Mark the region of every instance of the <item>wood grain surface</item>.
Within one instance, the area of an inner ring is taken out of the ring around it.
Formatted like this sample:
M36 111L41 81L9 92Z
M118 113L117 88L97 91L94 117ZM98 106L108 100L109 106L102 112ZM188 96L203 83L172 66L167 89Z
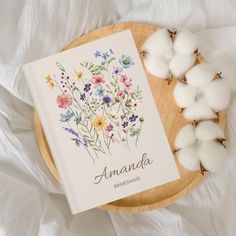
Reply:
M101 208L112 211L121 212L141 212L151 210L158 208L164 207L174 202L188 193L198 185L204 178L201 173L188 171L177 163L181 175L181 179L131 196L101 206ZM184 125L188 123L179 112L179 109L175 103L172 93L175 84L174 80L169 86L167 82L153 77L147 72L146 73L148 77L148 81L163 123L171 147L173 150L175 137L178 132ZM159 28L155 25L140 23L121 23L119 24L109 25L87 33L69 44L64 50L66 50L77 46L103 37L129 28L132 32L138 49L140 52L140 47L149 35ZM54 163L52 156L38 116L35 110L35 126L37 139L42 156L46 164L53 175L58 181L61 181ZM219 122L222 128L225 129L225 112L221 112L220 115Z

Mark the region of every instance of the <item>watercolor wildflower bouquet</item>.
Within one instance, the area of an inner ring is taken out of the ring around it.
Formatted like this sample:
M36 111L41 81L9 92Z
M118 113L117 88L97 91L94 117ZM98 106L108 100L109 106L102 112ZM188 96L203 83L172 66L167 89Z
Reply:
M144 118L137 113L139 105L141 104L143 99L142 95L142 91L138 86L134 88L131 78L128 77L126 72L134 63L131 57L123 55L117 59L112 49L108 51L104 52L96 51L94 54L95 60L99 63L86 62L80 63L79 67L72 72L67 71L58 61L56 64L59 70L59 74L47 75L45 79L48 87L52 89L57 88L59 93L56 98L56 102L59 108L65 110L60 116L59 120L62 124L63 129L67 132L70 138L78 147L83 146L86 150L94 162L98 159L100 154L111 154L111 145L120 143L129 150L131 145L137 146L138 141L142 128Z

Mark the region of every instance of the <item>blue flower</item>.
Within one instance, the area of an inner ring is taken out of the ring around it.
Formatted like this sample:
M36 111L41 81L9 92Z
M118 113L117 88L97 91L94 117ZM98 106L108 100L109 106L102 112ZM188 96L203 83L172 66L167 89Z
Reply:
M120 59L119 60L120 65L121 64L123 68L127 69L128 68L132 65L134 65L133 59L129 56L122 55Z
M129 118L130 122L132 122L136 121L136 120L138 117L138 115L134 115L134 114L130 117Z
M89 84L85 84L84 89L85 92L88 92L91 88L91 83L87 83Z
M109 104L111 102L111 98L108 96L104 96L103 98L103 102L107 104Z
M82 118L80 114L79 116L76 117L75 121L77 125L81 122Z
M122 125L124 129L126 127L128 126L128 122L126 120L125 123L124 121Z
M84 101L86 97L85 98L85 93L84 93L80 95L80 100Z
M102 61L101 64L101 65L105 65L106 61Z
M122 68L118 67L113 67L113 71L112 74L115 75L120 75L120 73L124 70Z
M66 122L70 120L70 118L74 116L74 114L71 110L67 110L66 114L60 114L60 121L62 122Z
M101 97L101 95L102 97L105 90L101 85L100 87L97 88L99 89L97 89L95 94Z
M108 52L104 52L103 54L102 52L102 57L105 61L109 56Z
M100 51L96 51L94 54L96 58L101 56L101 52Z

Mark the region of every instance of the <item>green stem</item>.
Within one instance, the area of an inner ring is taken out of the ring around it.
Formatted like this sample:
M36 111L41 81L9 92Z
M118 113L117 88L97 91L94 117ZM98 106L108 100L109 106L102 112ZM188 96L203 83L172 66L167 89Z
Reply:
M107 138L106 139L105 135L103 130L103 137L105 145L107 149L108 150L110 155L111 155L111 154L108 143L106 140Z
M139 130L139 132L136 137L135 144L136 147L138 143L138 139L140 135L142 128L142 122L141 122Z
M102 147L98 147L96 143L95 142L95 141L88 128L83 122L80 122L80 123L84 128L85 126L85 130L86 129L88 134L89 134L91 139L92 139L94 144L97 149L99 149L99 151L100 151L105 154L106 154L106 153ZM98 135L97 132L96 134Z

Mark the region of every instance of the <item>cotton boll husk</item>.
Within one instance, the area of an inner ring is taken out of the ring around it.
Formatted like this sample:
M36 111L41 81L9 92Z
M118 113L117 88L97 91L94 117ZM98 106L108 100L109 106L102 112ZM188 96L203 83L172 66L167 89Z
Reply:
M182 54L190 54L194 53L194 52L197 48L198 47L198 43L196 37L192 32L187 29L183 28L181 28L177 30L177 34L174 41L174 48L175 52Z
M149 73L156 77L163 79L167 79L169 76L169 69L168 64L164 58L160 56L156 56L148 54L147 54L144 59L144 63L146 68Z
M174 89L173 94L174 97L176 102L179 107L184 108L193 104L195 100L196 94L196 89L193 87L192 86L183 84L184 83L177 82Z
M198 153L201 162L205 169L206 169L212 172L216 172L220 170L226 158L226 149L220 144L214 141L204 141L199 144Z
M184 148L179 151L178 150L177 156L178 160L182 166L191 171L196 171L200 169L200 160L198 154L197 148L194 146L189 146Z
M200 98L199 100L195 102L191 105L185 108L183 112L183 116L188 120L198 120L211 119L216 118L216 115L209 105L206 102L203 98Z
M142 51L144 51L150 54L157 55L162 55L168 52L172 49L173 45L172 39L171 38L169 34L167 29L162 29L160 30L155 32L150 36L148 38L144 43L142 46Z
M204 91L205 98L207 102L212 108L212 109L216 111L220 111L226 109L229 103L230 99L230 87L228 81L225 79L216 79L211 82Z
M194 54L185 55L181 54L175 54L170 61L169 66L170 70L175 77L181 77L179 76L183 75L193 66L196 59L196 58Z
M196 65L189 70L186 74L187 83L195 87L202 87L208 85L212 80L215 77L216 73L211 67L208 63L202 63L197 65Z
M225 137L224 134L224 133L221 128L220 128L218 124L217 124L212 121L202 121L196 126L195 131L196 137L197 139L202 141L209 140L220 139Z
M189 125L185 125L178 133L175 140L175 147L177 150L180 149L185 148L183 147L189 146L195 143L196 141L195 130L192 124L187 124Z

